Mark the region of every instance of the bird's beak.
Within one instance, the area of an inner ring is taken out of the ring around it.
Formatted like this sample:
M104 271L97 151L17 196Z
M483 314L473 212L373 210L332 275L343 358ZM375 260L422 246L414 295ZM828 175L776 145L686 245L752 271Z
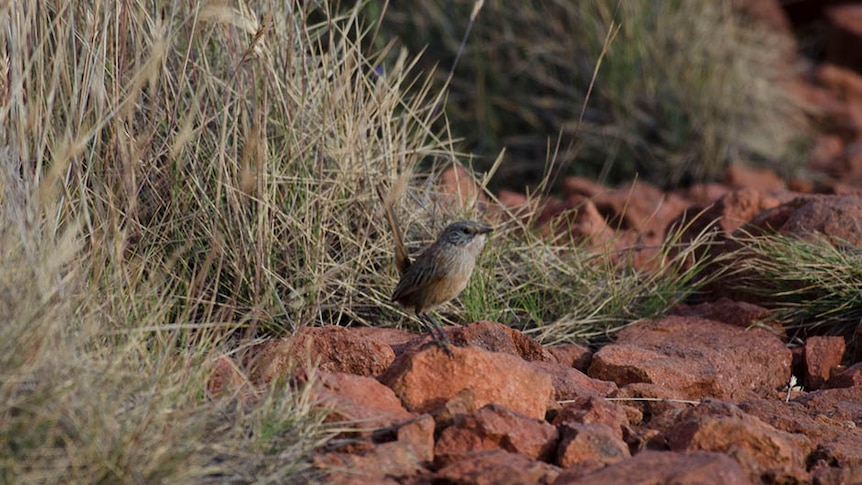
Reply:
M487 234L493 231L493 229L492 227L487 225L483 225L479 230L479 234Z

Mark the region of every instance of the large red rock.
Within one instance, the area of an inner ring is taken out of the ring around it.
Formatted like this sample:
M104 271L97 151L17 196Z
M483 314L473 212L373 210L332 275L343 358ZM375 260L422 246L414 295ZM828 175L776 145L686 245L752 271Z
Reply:
M807 458L810 463L821 462L828 466L858 469L862 477L862 403L862 387L855 386L849 388L825 390L807 393L788 402L761 399L747 401L740 404L740 409L783 431L803 434L816 446L816 450Z
M682 214L671 222L667 230L669 234L676 231L682 231L681 241L692 241L696 239L702 234L717 230L720 237L727 236L765 210L777 207L788 196L779 194L768 195L756 190L743 188L730 191L713 203L703 206L694 206L686 208Z
M591 248L603 248L615 238L614 228L609 226L604 215L599 210L592 200L579 196L570 196L566 201L572 208L567 217L556 219L556 225L559 229L568 231L572 236L574 242L586 242ZM559 233L559 230L554 233Z
M251 380L257 384L266 383L291 370L291 366L299 365L305 367L315 365L321 370L334 373L341 372L366 376L379 374L386 370L395 359L395 354L390 346L375 339L364 337L349 329L336 326L303 327L293 336L268 342L258 347L251 363Z
M473 347L464 348L453 346L451 357L436 346L429 346L417 351L410 351L399 357L379 379L393 390L408 410L424 413L433 411L466 389L471 389L474 393L476 405L480 407L490 403L496 403L538 419L543 419L553 392L550 376L518 357L503 353L491 352Z
M672 310L672 314L689 317L697 317L721 322L741 327L748 327L754 324L767 325L773 328L781 328L770 310L752 303L734 301L723 297L713 302L705 302L694 305L680 304Z
M548 461L554 451L558 435L556 428L544 421L535 419L495 404L489 404L475 412L465 416L452 425L442 431L435 447L435 454L439 463L449 463L457 460L460 454L471 451L499 449L521 454L537 460Z
M438 201L443 204L449 206L452 211L461 212L474 208L477 203L487 204L487 199L480 186L470 172L459 164L454 164L442 173L439 183Z
M677 424L666 433L668 446L675 451L711 451L731 454L754 479L767 472L791 476L805 476L806 459L814 447L810 440L802 434L790 433L776 429L757 418L747 414L732 404L715 401L706 401L699 406L685 411L679 416Z
M745 329L709 320L690 317L671 316L660 319L644 321L628 327L620 332L616 343L607 345L594 354L588 374L594 378L613 381L620 386L637 382L651 383L680 392L688 399L711 397L732 400L758 396L772 396L789 381L792 359L791 352L773 333L757 328Z
M381 327L357 327L349 329L352 333L360 338L365 338L379 342L390 346L394 352L396 356L401 355L406 350L420 345L424 339L424 335L409 332L401 329Z
M627 444L608 426L603 424L579 423L572 423L560 426L561 439L557 452L557 464L564 468L568 468L578 463L586 461L606 464L618 462L631 457Z
M258 393L251 384L248 379L240 370L236 362L225 355L216 360L212 368L211 374L207 382L207 393L211 396L218 396L222 397L226 396L237 397L245 402L249 402L255 398Z
M518 356L528 361L555 360L552 354L546 350L536 341L520 332L505 325L490 321L484 320L461 327L448 331L449 337L453 344L460 346L473 346L493 352L500 352Z
M647 451L635 455L632 459L624 460L597 471L583 475L578 472L574 474L562 473L553 485L609 485L613 484L642 485L670 484L677 485L752 485L743 469L732 459L722 453L700 452L682 453Z
M423 473L427 473L422 459L408 441L394 441L377 445L368 450L358 453L329 452L315 454L313 461L315 467L326 473L327 482L340 485L370 483L380 484L397 483L406 478L415 477Z
M330 410L329 421L344 421L359 429L372 429L389 426L395 423L403 421L416 416L406 410L392 390L371 377L340 373L330 373L319 370L312 378L312 392L316 402Z
M558 364L568 367L572 367L583 372L587 371L592 358L592 352L589 348L576 344L565 344L546 348L551 355L553 355Z
M854 196L826 195L805 195L794 199L761 214L752 220L748 230L758 230L768 232L779 232L785 235L792 235L809 240L815 232L825 235L828 239L836 244L850 244L862 247L862 224L853 224L847 222L862 220L862 198Z
M499 484L516 485L551 484L559 474L559 470L551 465L533 459L526 456L501 450L485 450L468 453L460 460L445 466L436 472L434 483L448 483L464 485L495 485Z
M533 365L549 375L552 379L552 383L554 390L553 397L555 401L567 401L583 396L597 395L606 396L615 391L618 387L612 382L599 380L591 378L579 370L557 364L545 362L534 362Z
M813 336L806 339L804 350L804 359L805 369L804 382L806 390L815 390L823 387L830 378L832 371L840 365L844 354L845 348L844 338L840 336Z
M684 199L672 193L665 193L656 187L643 181L639 182L597 195L593 200L600 213L604 215L610 226L619 229L632 229L647 240L661 240L665 235L664 231L670 221L679 216L688 205Z
M573 243L586 243L589 247L598 248L605 247L615 236L614 231L607 223L604 216L599 212L592 200L580 195L573 195L562 201L552 198L545 201L542 205L541 211L536 219L535 224L542 236L550 237L555 236L569 236Z
M617 437L622 439L631 425L639 424L643 417L642 413L636 408L616 403L599 397L591 396L582 397L564 405L554 416L552 423L557 426L580 424L601 424L607 426Z

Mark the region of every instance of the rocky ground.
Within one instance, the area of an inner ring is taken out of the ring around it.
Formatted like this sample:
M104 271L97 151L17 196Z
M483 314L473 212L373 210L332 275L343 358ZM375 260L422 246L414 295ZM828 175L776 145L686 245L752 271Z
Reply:
M756 297L719 284L711 286L705 303L678 306L665 318L636 323L620 332L614 341L595 350L577 345L546 347L498 322L482 321L446 330L455 346L450 358L424 336L383 328L305 328L293 337L267 343L255 353L257 365L248 368L226 358L218 364L211 390L229 390L252 400L256 388L284 373L288 361L308 355L320 362L312 381L314 396L332 410L329 421L349 421L352 426L316 454L314 463L336 483L420 484L424 483L685 484L862 484L862 324L845 336L810 335L797 345L788 345L786 333ZM814 120L819 129L808 165L817 177L786 181L771 172L731 165L723 183L699 185L668 193L643 183L610 189L576 177L565 180L561 197L542 201L539 230L551 233L569 232L574 240L595 245L611 242L634 252L633 264L643 266L671 230L689 224L683 239L708 229L719 239L739 232L765 229L801 237L815 230L833 240L862 246L862 81L862 6L840 5L821 12L829 27L827 60L797 79L786 80L799 98L817 107ZM444 177L444 191L476 193L465 174L452 171ZM528 199L517 192L498 193L500 203L515 213L525 208ZM789 21L780 10L753 12L776 29L789 29ZM294 383L306 380L309 370L292 371ZM800 378L791 388L791 376Z

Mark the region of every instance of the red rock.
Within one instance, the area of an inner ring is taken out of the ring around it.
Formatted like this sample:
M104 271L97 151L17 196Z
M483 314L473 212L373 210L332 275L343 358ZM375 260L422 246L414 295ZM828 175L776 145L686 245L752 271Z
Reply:
M828 88L843 101L854 100L862 100L862 76L852 70L830 63L820 63L816 69L815 76L820 83Z
M591 377L615 382L619 386L637 382L647 382L680 392L689 399L699 399L708 396L731 400L758 395L769 396L789 382L792 354L777 337L760 328L744 329L709 320L690 317L669 316L665 318L644 321L628 327L620 332L616 343L604 347L595 353L588 373Z
M418 459L423 462L430 462L434 459L435 433L435 421L430 415L422 415L418 417L401 423L396 432L396 441L410 443Z
M319 453L315 454L313 460L315 467L327 473L327 483L347 484L374 483L392 483L391 479L401 479L415 476L426 471L423 466L423 462L410 443L402 441L395 441L380 444L363 453L343 453L339 452Z
M564 197L569 197L575 195L582 196L590 198L609 190L608 188L592 180L586 178L575 176L569 176L564 179L561 189Z
M844 337L839 336L813 336L806 339L804 350L804 357L805 369L804 382L807 390L815 390L823 387L831 375L833 369L840 366L845 349Z
M767 169L748 167L737 164L731 164L727 169L724 176L726 184L737 189L752 189L761 192L766 192L781 191L786 189L786 184L774 171Z
M735 301L722 297L715 301L692 305L680 304L672 310L672 314L681 316L702 318L721 322L740 327L748 327L753 324L765 325L780 328L780 326L770 310L752 303Z
M334 373L341 372L365 376L380 374L388 368L395 358L395 354L390 346L382 342L361 336L346 328L334 326L325 327L303 327L294 336L267 342L262 345L253 358L251 377L256 384L267 383L290 370L290 365L316 365L321 370Z
M312 379L312 391L318 403L330 409L332 414L328 416L328 421L348 421L352 426L362 429L370 429L389 426L393 424L414 417L402 405L393 391L370 377L341 373L330 373L319 370Z
M793 192L797 192L801 193L810 194L817 192L819 185L815 184L815 182L807 179L801 178L794 178L788 181L788 189Z
M503 206L516 211L527 206L528 200L525 194L504 189L501 189L497 195L499 201Z
M689 241L702 232L717 226L723 235L728 235L746 223L765 210L779 206L781 201L778 197L764 194L752 189L738 189L729 192L715 203L707 207L691 207L679 218L671 223L677 227L687 227L684 240Z
M430 412L440 407L464 389L473 389L476 405L481 406L490 403L497 403L535 418L543 419L553 390L549 376L522 359L508 354L487 351L472 347L468 348L452 347L453 356L449 356L436 346L430 346L417 351L411 351L399 357L380 378L381 382L393 389L407 409L417 412Z
M862 362L859 362L845 369L841 369L833 374L826 385L831 388L842 388L856 386L862 386Z
M804 105L811 106L835 108L839 103L835 96L826 88L807 79L800 77L786 78L782 84L790 95Z
M557 439L557 429L542 420L538 420L495 404L489 404L475 412L464 417L454 424L442 431L435 447L435 453L439 463L448 464L455 460L446 457L452 456L456 458L461 454L471 451L501 449L547 462L552 455Z
M568 468L577 463L585 461L590 461L604 463L614 463L631 457L628 447L624 441L608 426L603 424L581 424L573 423L560 426L561 440L557 452L557 463L564 468Z
M638 409L614 403L595 396L588 396L579 398L570 403L565 404L553 419L552 423L557 426L568 424L603 424L613 431L618 438L622 439L630 424L640 423L643 416Z
M614 231L607 224L604 217L599 212L592 201L582 196L571 196L564 201L550 199L544 202L542 209L535 222L540 234L545 237L568 236L576 243L585 243L592 247L602 247L614 238Z
M824 131L837 135L843 140L850 141L857 139L862 132L862 103L855 98L843 99L840 95L836 95L832 90L826 90L827 96L823 103L818 106L820 114L819 119ZM844 154L848 152L848 147L845 147Z
M772 400L752 400L740 404L740 409L783 431L802 434L815 444L817 449L807 457L808 463L813 464L820 461L834 467L862 469L862 430L859 426L862 421L862 404L862 388L857 386L845 389L823 390L805 394L788 402L779 402Z
M448 334L450 339L455 345L464 346L473 346L493 352L500 352L518 356L528 361L536 361L553 359L552 355L533 339L516 330L499 323L484 320L451 330Z
M478 203L487 204L487 200L481 188L473 176L463 167L457 164L453 164L453 166L443 172L440 178L439 189L439 202L455 210L465 210L473 208Z
M561 365L574 368L583 372L587 371L592 358L592 352L589 348L575 344L567 344L556 346L548 347L547 351L554 356L555 360Z
M814 446L807 437L778 430L757 418L747 414L732 404L715 401L706 401L695 408L684 411L680 416L678 422L667 434L667 441L672 451L712 451L730 454L755 478L768 471L777 471L783 474L805 475L806 458L810 452L814 450Z
M674 194L666 194L656 187L644 182L638 182L627 187L623 187L597 196L593 200L600 213L604 214L608 220L611 227L623 229L632 229L647 239L661 240L664 236L664 232L669 222L679 216L688 205L685 200Z
M586 476L608 467L609 464L598 460L582 460L564 469L553 484L560 483L580 483L576 481L578 478Z
M457 421L461 420L465 416L476 411L482 406L477 404L475 391L470 388L465 388L460 391L443 405L435 410L434 418L438 429L444 429Z
M751 222L751 227L777 231L785 235L791 235L810 240L814 231L825 235L837 244L850 244L862 247L862 224L848 224L847 221L862 220L862 198L850 196L813 195L799 197L772 210L763 213Z
M752 485L746 474L736 462L724 454L704 452L681 453L646 451L633 457L584 476L561 474L554 485L623 485L652 485L661 484L684 485Z
M537 199L530 200L523 194L503 189L496 195L500 206L488 206L492 214L496 214L496 220L503 221L514 218L526 221L538 211L539 204Z
M862 388L856 387L822 390L808 393L793 400L817 413L818 418L822 415L831 420L838 422L844 427L855 429L862 426Z
M682 193L683 197L692 201L692 202L701 206L708 206L730 192L731 188L726 185L718 183L706 183L693 185Z
M862 56L854 46L858 46L862 41L862 7L852 4L829 6L824 13L830 27L826 29L825 44L826 58L831 62L847 66L857 70L862 69Z
M397 356L402 354L407 349L420 345L424 339L424 335L419 335L402 329L379 327L356 327L349 330L361 338L365 338L389 345Z
M553 399L557 401L564 401L574 399L581 396L598 395L605 396L615 391L617 387L613 382L603 381L591 378L582 372L576 369L546 362L534 362L534 365L546 373L551 376L554 390Z
M859 152L862 147L862 140L856 138L846 146L845 153L834 161L826 172L837 178L844 183L837 183L832 185L832 189L835 194L845 192L849 195L859 196L859 186L862 181L862 153ZM862 130L862 126L858 126L859 130Z
M558 219L556 224L564 230L568 230L576 242L586 241L590 247L601 248L614 239L614 232L596 206L591 200L576 196L572 196L567 200L575 209L569 212L570 217Z
M213 366L212 373L207 383L207 393L211 396L235 396L246 402L251 400L256 396L256 391L234 361L226 356L222 356L216 360Z
M834 485L857 484L862 483L862 467L852 469L831 467L828 463L823 463L822 461L818 461L811 467L812 483L818 485Z
M844 151L844 143L840 136L829 134L820 134L814 137L814 144L808 154L808 166L819 171L825 171L830 167L834 161L842 156Z
M464 485L481 485L504 484L516 485L549 484L556 478L559 472L555 467L519 454L498 450L485 450L466 454L463 459L443 467L436 474L434 483L450 483Z
M622 387L611 395L612 402L639 409L644 419L652 420L659 416L671 413L675 415L699 402L687 399L678 391L647 383L633 383Z

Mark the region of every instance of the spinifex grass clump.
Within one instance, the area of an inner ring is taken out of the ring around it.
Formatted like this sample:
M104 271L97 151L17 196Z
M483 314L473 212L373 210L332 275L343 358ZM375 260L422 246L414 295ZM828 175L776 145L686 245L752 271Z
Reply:
M759 303L774 308L778 317L788 328L797 329L804 333L811 330L826 331L840 331L843 326L857 326L862 320L862 248L832 240L821 234L813 234L805 238L773 234L759 237L746 237L740 240L744 247L738 251L733 273L728 274L729 281L738 280L735 286L744 291L761 297Z
M367 243L368 235L380 233L366 200L374 200L370 184L395 177L445 145L425 128L434 117L420 85L409 97L406 59L379 68L357 45L365 33L353 17L336 18L306 2L257 2L254 10L219 2L7 2L0 10L4 34L0 39L0 248L0 483L195 483L306 482L310 454L326 436L322 415L304 388L275 383L253 401L208 394L208 381L219 358L241 356L258 329L281 334L297 325L336 323L341 315L359 320L379 305L362 292L382 287L383 273L369 270L373 261L388 261L384 248Z
M2 118L10 122L11 156L22 164L22 175L43 189L57 188L63 193L56 208L60 220L80 220L86 227L88 256L98 261L92 277L98 280L117 265L134 268L135 285L145 278L152 287L179 297L164 299L165 321L240 325L282 333L310 323L367 322L379 305L367 294L379 277L370 269L385 250L368 242L385 227L375 216L373 184L386 183L449 147L427 129L435 114L426 86L408 74L408 60L403 56L382 65L359 47L367 33L354 17L336 18L303 2L262 2L253 11L215 2L178 2L169 8L137 3L128 6L69 3L28 5L10 43L11 101Z
M638 176L664 187L720 177L729 161L765 164L786 174L795 168L803 135L802 113L777 82L792 74L785 56L792 49L781 39L737 15L726 1L694 2L675 0L599 0L517 3L496 0L484 2L453 80L447 111L454 128L489 163L503 145L510 155L496 183L540 179L550 146L562 133L562 145L555 162L564 164L570 171L612 183ZM427 48L424 58L428 65L451 65L474 2L434 0L415 5L396 2L371 2L390 5L383 27L396 33L412 50ZM579 119L599 58L598 73L580 125ZM602 58L610 32L610 47ZM572 142L578 150L564 150Z

